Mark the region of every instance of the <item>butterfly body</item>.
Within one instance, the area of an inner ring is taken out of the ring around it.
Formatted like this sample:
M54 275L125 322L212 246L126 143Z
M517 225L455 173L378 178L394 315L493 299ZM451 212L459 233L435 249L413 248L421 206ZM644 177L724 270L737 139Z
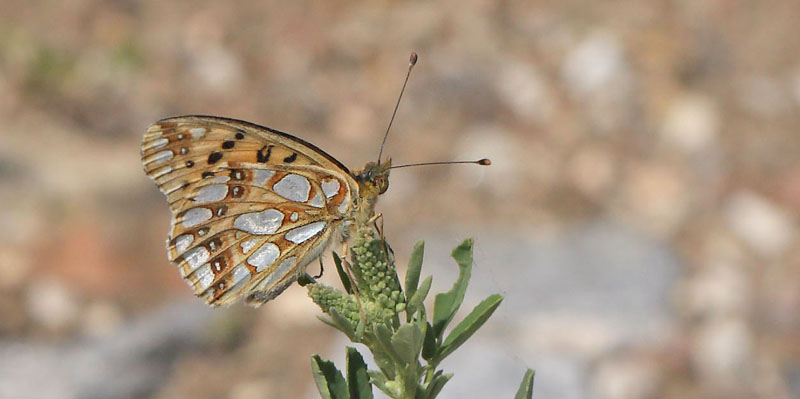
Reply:
M167 243L169 259L177 265L183 277L197 295L213 306L230 304L243 297L254 306L271 300L295 281L307 264L318 257L331 242L345 240L352 226L365 224L374 216L377 197L387 190L390 163L369 163L361 170L353 173L339 161L314 145L286 133L240 120L209 116L181 116L158 121L146 131L142 145L142 159L145 171L167 197L172 213L171 229Z

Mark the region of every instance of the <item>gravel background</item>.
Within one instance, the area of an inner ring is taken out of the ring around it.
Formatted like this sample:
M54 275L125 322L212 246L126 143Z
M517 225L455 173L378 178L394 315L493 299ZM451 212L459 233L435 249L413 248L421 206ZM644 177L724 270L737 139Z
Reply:
M249 120L295 134L324 148L353 169L375 158L412 50L420 54L385 152L397 163L490 157L494 165L405 169L392 172L390 189L377 207L385 216L386 233L403 265L415 240L427 240L426 268L439 290L450 286L455 269L447 254L463 237L476 237L476 266L466 308L497 291L507 297L497 314L473 340L443 366L456 375L443 392L444 397L511 397L526 366L537 369L535 392L539 398L800 398L800 133L800 27L800 2L777 0L535 1L347 2L65 1L34 2L7 0L0 3L0 277L0 398L272 398L314 397L308 358L313 352L341 360L342 341L314 318L318 312L297 286L260 310L240 306L211 311L194 299L164 254L169 215L165 201L142 171L138 148L143 130L156 119L179 114L213 114Z

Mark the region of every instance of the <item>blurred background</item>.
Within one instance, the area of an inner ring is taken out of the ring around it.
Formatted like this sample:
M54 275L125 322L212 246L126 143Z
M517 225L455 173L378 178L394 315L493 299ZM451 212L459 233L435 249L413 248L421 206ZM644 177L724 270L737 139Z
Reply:
M538 1L346 2L158 2L74 0L65 2L5 0L0 7L0 398L315 398L308 357L315 352L341 363L344 341L314 318L320 313L297 285L257 311L241 305L213 311L194 298L166 257L164 246L170 215L164 198L142 171L138 149L144 129L159 118L183 114L211 114L243 119L292 133L320 146L355 170L375 158L412 51L420 53L385 151L397 163L491 157L493 167L459 166L403 169L392 172L390 189L377 205L401 266L415 241L427 241L424 273L434 275L434 290L450 287L457 269L447 255L464 237L476 237L476 264L464 312L495 291L507 297L496 314L473 339L442 366L454 374L442 397L512 397L527 366L537 370L534 392L539 398L800 398L800 250L797 221L800 216L800 57L800 2L777 0ZM330 270L323 280L336 284Z

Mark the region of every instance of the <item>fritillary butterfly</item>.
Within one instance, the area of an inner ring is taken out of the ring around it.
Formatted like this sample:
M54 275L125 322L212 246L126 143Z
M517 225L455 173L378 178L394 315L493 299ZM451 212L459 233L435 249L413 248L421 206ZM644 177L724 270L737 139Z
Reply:
M172 214L171 229L167 243L168 259L175 264L196 295L212 306L228 305L245 296L247 303L257 306L274 298L300 277L309 262L317 258L333 239L344 241L351 227L367 224L374 215L377 197L387 190L391 162L371 162L355 173L323 150L301 139L274 129L235 119L200 115L174 117L161 120L149 127L144 136L141 153L145 171L167 197ZM416 61L416 54L412 54L409 72ZM488 159L471 163L488 164Z

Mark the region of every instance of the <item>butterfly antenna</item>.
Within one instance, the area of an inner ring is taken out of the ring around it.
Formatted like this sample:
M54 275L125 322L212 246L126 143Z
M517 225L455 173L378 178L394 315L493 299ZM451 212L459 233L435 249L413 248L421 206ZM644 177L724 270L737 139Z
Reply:
M449 161L429 162L409 164L393 166L389 169L394 169L401 168L417 166L438 165L459 164L475 164L483 166L487 166L491 165L491 161L485 158L480 160L470 161Z
M409 78L412 69L418 60L418 56L416 52L412 52L410 57L408 70L399 96L383 139L380 149L377 163L380 164L381 159L383 150L385 144L391 127L397 111Z

